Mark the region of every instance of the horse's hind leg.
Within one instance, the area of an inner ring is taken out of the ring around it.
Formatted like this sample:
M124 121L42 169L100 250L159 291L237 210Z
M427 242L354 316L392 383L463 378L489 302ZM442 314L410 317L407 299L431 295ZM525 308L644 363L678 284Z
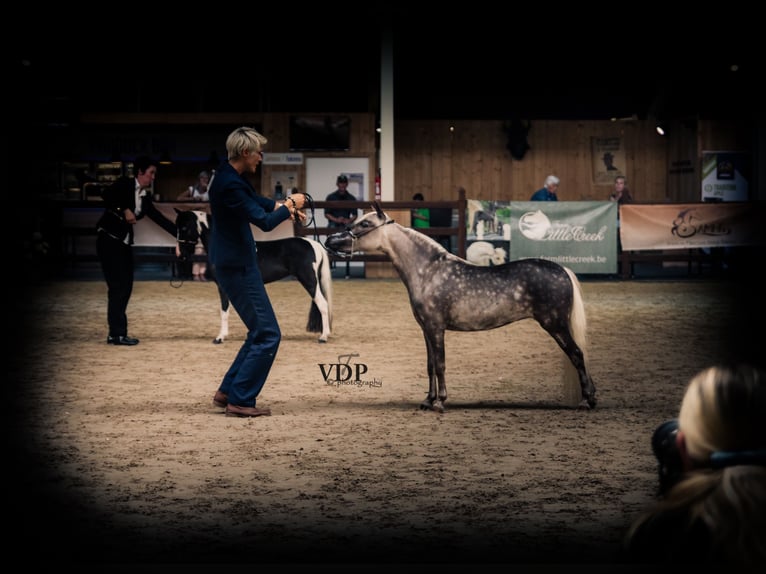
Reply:
M317 279L305 280L299 276L299 280L312 298L312 302L307 323L306 330L310 332L320 332L319 343L326 343L330 334L330 317L329 304L322 292L319 283Z
M591 378L587 371L585 364L585 358L583 350L577 343L567 328L562 327L558 329L551 329L544 327L554 339L566 355L577 375L576 379L567 373L565 373L565 383L570 391L568 394L573 394L579 391L580 399L578 406L581 409L590 409L596 406L595 387ZM575 379L571 384L569 379Z
M584 409L590 409L596 407L595 387L585 365L584 355L581 349L573 341L566 347L562 347L567 355L572 365L577 373L577 381L579 382L580 400L577 408Z

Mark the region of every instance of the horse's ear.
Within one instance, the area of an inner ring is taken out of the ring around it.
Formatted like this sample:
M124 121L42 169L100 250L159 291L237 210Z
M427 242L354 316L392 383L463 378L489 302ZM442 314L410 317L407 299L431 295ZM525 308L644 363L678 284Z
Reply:
M376 212L379 217L385 217L384 213L379 203L380 202L375 201L372 205Z

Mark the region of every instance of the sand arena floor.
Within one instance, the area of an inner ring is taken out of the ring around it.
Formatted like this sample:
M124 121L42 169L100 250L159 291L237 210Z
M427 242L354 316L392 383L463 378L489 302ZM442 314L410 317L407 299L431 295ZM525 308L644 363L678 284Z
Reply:
M589 326L589 366L600 400L595 411L578 411L563 405L560 386L561 352L536 323L525 321L484 333L447 333L447 409L444 415L417 409L427 390L425 344L399 279L361 280L334 280L334 332L326 345L304 330L310 300L294 279L268 285L283 334L281 349L258 404L271 407L274 416L255 419L226 418L210 399L245 334L237 315L232 316L230 338L222 345L211 344L219 324L215 284L186 283L178 289L167 281L137 281L129 310L130 334L142 340L136 348L106 346L105 285L99 281L45 281L27 288L11 310L20 327L12 347L7 394L15 415L7 418L13 485L8 491L13 544L32 538L45 541L31 559L59 563L466 563L611 563L619 561L619 543L630 520L654 498L657 474L648 441L655 425L675 415L686 381L697 371L719 360L758 356L757 342L745 336L763 317L762 305L752 306L754 286L722 281L596 281L583 283ZM326 384L320 366L343 362L366 367L362 384Z

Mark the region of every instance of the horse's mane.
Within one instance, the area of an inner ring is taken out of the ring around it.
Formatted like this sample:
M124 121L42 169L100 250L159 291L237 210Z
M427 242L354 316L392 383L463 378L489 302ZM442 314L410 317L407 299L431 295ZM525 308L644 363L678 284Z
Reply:
M441 244L429 236L414 229L397 224L403 233L421 250L431 254L431 259L436 259L444 255L451 255L451 253Z

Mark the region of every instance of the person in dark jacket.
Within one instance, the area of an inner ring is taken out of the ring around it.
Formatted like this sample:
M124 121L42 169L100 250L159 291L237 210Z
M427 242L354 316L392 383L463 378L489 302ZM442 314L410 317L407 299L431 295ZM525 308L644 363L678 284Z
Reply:
M176 224L162 214L152 202L151 188L157 173L158 162L146 156L138 156L133 163L134 178L125 176L118 179L103 191L104 211L97 223L97 254L107 286L107 300L108 344L133 346L139 343L139 339L128 336L127 308L132 292L134 280L134 263L132 246L134 242L134 226L136 222L146 216L156 223L171 235L176 236Z
M246 172L254 174L263 157L262 148L268 140L253 128L239 127L229 135L226 142L228 161L221 164L210 186L211 232L209 247L209 258L216 271L217 281L247 328L246 338L213 397L213 405L224 409L227 416L254 417L272 414L270 409L256 407L256 399L265 383L275 358L281 339L281 332L258 265L257 246L253 238L251 223L267 233L287 219L305 219L302 209L305 202L305 194L294 193L282 202L258 195L248 180L242 175Z
M532 194L529 201L558 201L557 191L560 181L558 177L554 175L550 175L546 177L543 187Z

